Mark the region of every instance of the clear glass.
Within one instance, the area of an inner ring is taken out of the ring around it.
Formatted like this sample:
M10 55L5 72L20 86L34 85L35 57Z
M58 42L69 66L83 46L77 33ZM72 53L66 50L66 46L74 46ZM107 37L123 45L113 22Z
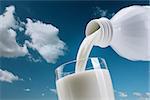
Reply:
M114 93L111 79L105 60L102 58L96 57L92 57L88 59L81 59L80 62L83 61L87 60L86 70L82 72L75 73L76 60L65 63L59 66L56 70L56 86L59 100L114 100Z

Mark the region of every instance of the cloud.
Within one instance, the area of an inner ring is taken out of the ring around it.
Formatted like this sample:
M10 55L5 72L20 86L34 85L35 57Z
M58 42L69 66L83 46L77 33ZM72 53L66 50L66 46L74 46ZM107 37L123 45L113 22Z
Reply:
M128 93L123 92L118 92L119 96L124 98L129 96L126 94Z
M116 90L114 90L115 94L120 97L125 99L125 98L129 97L128 96L127 92L120 91Z
M32 81L32 79L33 78L29 77L29 81Z
M37 63L38 62L42 62L42 59L40 57L36 58L34 57L30 54L28 54L28 59L29 61Z
M146 96L150 97L150 92L146 92L146 94L145 92Z
M133 95L139 97L143 96L142 95L141 93L137 92L133 92Z
M142 92L133 92L132 94L136 99L137 100L149 100L150 98L150 92L140 93ZM115 94L120 97L122 98L120 100L124 99L124 100L129 98L128 94L126 93L128 92L117 91L119 90L114 90Z
M38 51L41 56L49 63L55 63L59 56L60 56L64 55L65 43L61 40L59 39L58 34L59 30L57 28L50 24L46 24L40 21L35 21L34 23L31 19L27 19L26 29L25 34L30 36L32 40L31 42L27 41L26 42L26 43L29 47L34 49Z
M45 96L45 93L40 94L43 96Z
M138 99L139 100L149 100L150 98L150 92L143 93L137 92L133 92L133 96L137 97Z
M94 15L98 15L102 17L106 16L106 15L108 11L106 10L104 10L99 7L95 7L94 11Z
M13 73L9 72L6 70L4 70L0 69L0 81L4 82L13 83L11 82L21 80L23 79L19 79L19 77L14 75Z
M32 90L28 88L27 88L23 90L26 92L30 92Z
M41 56L49 63L55 63L56 61L59 57L64 55L65 44L58 36L59 29L54 26L53 25L44 23L40 21L32 21L32 20L27 18L27 23L23 22L20 21L19 17L15 16L14 15L15 11L15 7L13 6L9 6L8 8L7 6L5 12L1 15L0 16L0 57L8 57L6 58L18 57L28 55L29 61L36 62L41 62L42 59L40 57L36 58L33 57L32 54L30 54L27 47L31 48L38 51ZM20 31L31 38L31 41L26 39L24 44L18 44L16 41L16 36L19 34ZM15 19L18 18L17 20ZM18 33L16 33L17 31Z
M22 46L19 45L16 41L16 34L17 36L15 29L20 27L16 24L18 23L15 18L14 14L15 12L15 7L13 6L9 6L11 7L6 7L6 8L5 12L1 15L0 16L0 57L14 57L25 56L28 52L26 45Z
M93 13L94 17L104 17L109 16L107 17L111 17L116 13L112 13L108 12L108 10L103 9L97 6L93 8Z

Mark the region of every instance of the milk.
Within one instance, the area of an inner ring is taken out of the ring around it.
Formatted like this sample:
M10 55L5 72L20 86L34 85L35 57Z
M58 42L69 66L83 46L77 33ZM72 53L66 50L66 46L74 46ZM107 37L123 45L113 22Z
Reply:
M59 100L114 100L113 88L111 83L111 79L109 73L110 72L106 69L96 69L92 70L88 70L81 72L72 74L64 77L56 81L57 90L58 94Z
M96 31L92 34L86 37L82 42L79 49L77 55L77 59L76 57L77 60L75 70L76 74L78 72L80 72L85 70L87 60L91 51L93 47L96 43L97 38L98 40L99 34L101 31L101 29L100 29Z

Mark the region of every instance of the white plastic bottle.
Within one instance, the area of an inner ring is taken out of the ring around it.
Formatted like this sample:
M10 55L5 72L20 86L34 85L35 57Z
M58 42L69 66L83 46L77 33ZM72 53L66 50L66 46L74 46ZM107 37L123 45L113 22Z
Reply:
M129 6L131 7L127 7L121 10L115 15L110 20L106 18L95 19L91 21L87 24L86 31L86 36L87 36L94 33L98 30L100 30L99 34L96 36L95 41L95 46L98 46L103 48L109 46L111 46L116 53L117 53L121 56L130 60L134 60L135 61L139 60L146 61L150 61L150 6Z

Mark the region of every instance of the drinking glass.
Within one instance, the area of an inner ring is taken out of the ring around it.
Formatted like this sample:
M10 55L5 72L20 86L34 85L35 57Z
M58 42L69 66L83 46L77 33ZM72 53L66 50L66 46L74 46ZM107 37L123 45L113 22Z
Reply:
M59 100L113 100L115 99L114 94L114 92L110 75L108 68L104 59L99 57L93 57L86 59L81 59L77 61L84 62L86 60L87 62L85 71L79 72L77 73L75 72L76 60L71 61L63 64L56 68L55 72L56 74L56 86Z

